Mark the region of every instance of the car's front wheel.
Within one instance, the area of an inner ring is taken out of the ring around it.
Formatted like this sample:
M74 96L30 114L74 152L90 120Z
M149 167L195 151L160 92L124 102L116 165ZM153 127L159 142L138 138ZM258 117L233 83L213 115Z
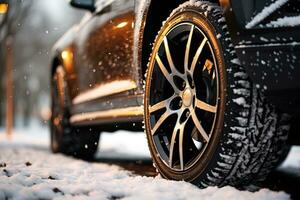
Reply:
M287 136L289 127L285 115L278 114L276 110L255 87L244 70L239 64L223 17L221 8L208 2L199 1L195 3L185 3L175 10L163 25L155 41L146 76L144 105L145 127L151 154L156 167L164 178L179 180L186 180L202 187L213 185L221 186L225 185L244 186L252 182L263 178L275 167L282 152Z

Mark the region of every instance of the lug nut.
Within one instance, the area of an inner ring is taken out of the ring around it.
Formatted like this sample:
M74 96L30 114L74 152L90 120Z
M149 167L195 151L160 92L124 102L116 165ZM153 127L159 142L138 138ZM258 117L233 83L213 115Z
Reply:
M180 100L179 103L179 107L181 107L183 103L182 104L182 100Z
M190 111L187 111L186 114L187 119L188 118L190 114Z

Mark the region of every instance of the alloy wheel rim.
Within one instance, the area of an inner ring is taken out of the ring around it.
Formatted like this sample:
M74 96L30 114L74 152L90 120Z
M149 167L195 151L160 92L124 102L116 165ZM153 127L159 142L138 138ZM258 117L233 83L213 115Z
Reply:
M189 22L185 22L175 26L165 34L156 52L154 52L155 59L153 62L152 73L150 83L149 104L148 106L151 137L156 150L157 154L167 167L175 171L183 171L189 169L197 163L205 150L213 132L217 114L218 107L219 91L218 84L219 84L217 67L214 52L207 36L195 25Z

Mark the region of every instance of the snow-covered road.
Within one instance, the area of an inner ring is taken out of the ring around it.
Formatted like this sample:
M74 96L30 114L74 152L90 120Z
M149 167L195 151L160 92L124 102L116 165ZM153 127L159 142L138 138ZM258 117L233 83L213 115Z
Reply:
M50 153L48 146L48 135L43 131L37 130L30 133L18 133L14 134L12 142L6 141L0 130L0 200L5 199L139 199L168 199L172 200L179 199L199 199L203 200L252 199L258 200L267 199L289 199L289 195L283 192L274 192L267 189L261 189L260 191L253 193L245 191L239 191L231 187L218 188L212 187L201 190L188 183L171 181L165 180L159 177L144 177L136 175L117 166L98 163L90 163L60 155L54 155ZM106 157L111 156L124 157L133 156L139 158L148 158L147 145L143 134L134 134L126 132L117 134L107 134L103 135L101 144L102 152L97 156ZM300 171L300 148L294 148L288 160L283 166ZM134 144L123 142L133 138Z

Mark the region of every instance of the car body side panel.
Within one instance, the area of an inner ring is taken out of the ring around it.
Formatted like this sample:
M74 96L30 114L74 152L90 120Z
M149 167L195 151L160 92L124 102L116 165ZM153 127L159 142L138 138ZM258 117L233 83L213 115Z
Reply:
M238 0L221 0L225 13L226 20L231 37L236 49L236 52L241 63L245 68L257 87L265 93L277 107L284 111L294 115L300 112L299 107L296 102L300 101L300 97L293 95L300 92L300 82L296 80L300 75L300 26L290 27L272 27L265 25L273 20L293 14L300 15L299 11L291 9L294 5L289 5L292 1L288 1L279 8L275 9L269 16L258 20L252 20L256 15L262 12L263 8L271 6L272 2L268 0L255 0L246 2ZM252 26L248 26L251 21L254 22Z
M114 91L108 91L101 95L101 90L96 89L106 84L118 84L118 81L128 81L130 85L122 90L125 91L136 88L136 72L132 66L133 50L132 51L133 43L134 4L134 0L116 0L104 8L94 15L78 32L74 42L76 48L74 50L74 62L76 73L79 74L78 79L78 85L79 95L72 100L74 104L82 103L109 95ZM119 85L119 87L124 87L124 84L123 85Z
M105 2L92 14L87 13L79 25L75 26L58 41L54 47L55 52L54 56L59 58L59 59L66 69L71 93L70 97L73 103L71 110L71 114L83 113L129 106L133 105L136 106L141 105L142 101L137 88L139 81L138 67L133 68L133 43L135 11L134 0L112 0L108 2L101 1ZM119 99L123 99L121 104Z

